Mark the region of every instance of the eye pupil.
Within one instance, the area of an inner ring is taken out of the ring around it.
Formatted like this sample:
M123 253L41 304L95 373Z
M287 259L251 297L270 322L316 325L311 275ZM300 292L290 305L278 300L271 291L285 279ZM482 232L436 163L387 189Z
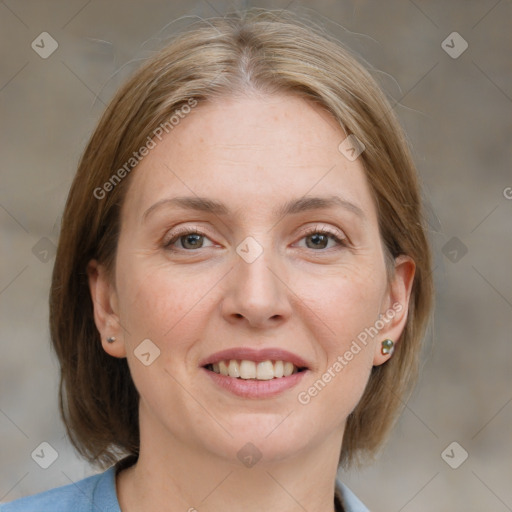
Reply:
M184 248L194 248L201 247L202 245L202 235L196 234L189 234L182 237L182 244ZM186 247L190 243L191 247Z
M313 248L317 248L320 247L325 248L328 242L328 237L324 234L319 233L315 233L307 238L311 240L313 244ZM311 247L307 244L310 249Z

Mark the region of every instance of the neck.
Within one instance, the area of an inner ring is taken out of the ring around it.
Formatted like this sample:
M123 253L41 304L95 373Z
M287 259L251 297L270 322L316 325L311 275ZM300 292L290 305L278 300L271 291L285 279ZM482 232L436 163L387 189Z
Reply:
M237 512L241 509L248 512L270 511L289 512L300 510L313 510L321 512L334 512L335 481L342 435L338 432L318 444L304 448L291 456L268 460L264 457L251 467L244 466L237 457L237 449L223 458L200 447L170 437L167 431L166 443L162 443L160 436L151 435L145 436L146 429L141 428L141 441L139 458L134 465L119 472L117 478L117 492L121 510L125 512L144 510L160 510L164 512L212 512L220 510L224 512Z

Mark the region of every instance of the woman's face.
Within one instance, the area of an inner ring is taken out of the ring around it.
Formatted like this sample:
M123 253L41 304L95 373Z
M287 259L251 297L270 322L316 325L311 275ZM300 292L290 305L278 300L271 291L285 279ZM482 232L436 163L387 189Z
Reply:
M383 249L379 235L377 214L360 158L352 161L337 148L346 136L333 119L318 107L290 94L225 99L199 105L151 150L134 171L123 207L114 281L110 284L102 267L91 262L90 279L97 324L103 339L115 335L118 341L103 346L114 357L126 357L140 397L141 447L147 438L160 447L172 441L232 461L255 445L265 460L277 460L327 444L339 447L347 417L360 400L373 365L383 364L389 357L381 354L381 342L386 338L397 340L404 326L414 264L406 259L397 265L395 276L388 287ZM216 374L224 367L218 360L244 360L241 367L231 362L230 373L242 372L244 377L260 375L258 380ZM282 378L280 365L257 362L285 360L307 369ZM234 353L215 356L218 352L232 349ZM203 367L215 361L220 367Z

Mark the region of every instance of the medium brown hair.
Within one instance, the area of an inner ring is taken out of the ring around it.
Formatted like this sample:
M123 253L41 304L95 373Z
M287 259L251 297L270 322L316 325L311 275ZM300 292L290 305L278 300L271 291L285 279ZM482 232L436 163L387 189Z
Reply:
M126 167L133 154L146 144L160 125L168 125L171 116L193 100L199 102L252 91L268 94L279 92L297 94L329 111L347 135L352 133L366 148L360 157L377 207L380 231L388 265L388 279L393 270L389 262L402 253L409 256L417 263L406 326L392 358L382 365L373 368L362 399L348 418L339 463L347 465L375 453L387 435L416 376L420 349L432 304L431 256L427 239L416 172L405 137L388 100L368 71L336 40L311 23L302 21L290 13L253 9L243 12L197 22L147 61L117 93L102 116L83 154L66 203L52 281L50 300L50 320L51 336L61 367L60 408L71 441L82 456L103 468L127 454L137 455L139 448L138 395L125 360L112 357L104 351L95 323L86 270L89 261L94 258L106 266L112 277L120 226L120 212L135 162ZM112 182L114 170L125 168L122 179Z

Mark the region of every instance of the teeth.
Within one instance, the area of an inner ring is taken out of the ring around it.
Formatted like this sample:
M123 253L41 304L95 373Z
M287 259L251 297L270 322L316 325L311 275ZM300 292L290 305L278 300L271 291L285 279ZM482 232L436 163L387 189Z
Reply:
M270 380L274 378L274 367L271 361L264 361L258 363L256 369L256 378L259 380Z
M238 362L235 360L230 360L228 367L228 373L230 377L234 377L236 378L241 376L240 373L240 368Z
M292 374L294 369L294 365L293 364L289 362L285 362L284 365L284 375L285 377L290 375Z
M255 379L256 377L256 365L253 361L243 360L242 360L239 365L240 369L240 374L239 376L244 379ZM238 365L238 361L233 361L235 362L237 366Z
M225 376L229 376L235 378L263 380L269 380L276 378L286 377L298 372L298 368L293 363L286 361L274 361L268 360L257 363L249 360L224 360L217 363L213 363L210 367L214 372Z
M226 361L220 361L219 364L219 370L220 374L227 376L228 376L228 367L225 362Z

